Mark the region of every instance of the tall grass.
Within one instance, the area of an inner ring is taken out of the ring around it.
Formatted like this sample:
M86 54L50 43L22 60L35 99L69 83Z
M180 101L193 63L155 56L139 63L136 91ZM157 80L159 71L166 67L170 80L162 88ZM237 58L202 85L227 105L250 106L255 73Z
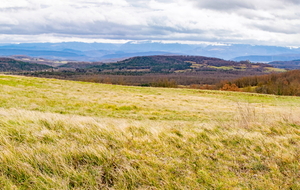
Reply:
M116 86L18 77L2 77L7 81L1 83L0 134L0 183L3 189L300 189L300 139L299 98L291 97L280 97L238 93L175 89L159 89Z

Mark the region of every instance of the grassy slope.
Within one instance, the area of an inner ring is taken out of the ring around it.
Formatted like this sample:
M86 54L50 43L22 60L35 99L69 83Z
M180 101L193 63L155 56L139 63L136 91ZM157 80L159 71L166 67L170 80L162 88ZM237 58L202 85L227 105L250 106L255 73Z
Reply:
M9 189L144 189L300 189L300 97L284 97L226 92L179 89L166 89L118 86L46 79L6 76L0 76L0 184Z

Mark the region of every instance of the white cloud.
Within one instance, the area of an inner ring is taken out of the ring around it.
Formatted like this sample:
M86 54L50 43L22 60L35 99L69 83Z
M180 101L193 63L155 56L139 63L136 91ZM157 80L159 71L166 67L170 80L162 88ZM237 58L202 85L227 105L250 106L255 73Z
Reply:
M27 37L29 41L34 40L30 35L41 36L45 36L49 35L49 39L86 39L139 40L169 40L221 42L272 44L285 45L300 45L300 37L298 32L300 28L300 15L298 12L300 5L297 0L267 0L263 1L259 0L247 0L243 1L235 0L156 0L70 0L3 0L0 5L0 41L7 35L11 36L15 35Z

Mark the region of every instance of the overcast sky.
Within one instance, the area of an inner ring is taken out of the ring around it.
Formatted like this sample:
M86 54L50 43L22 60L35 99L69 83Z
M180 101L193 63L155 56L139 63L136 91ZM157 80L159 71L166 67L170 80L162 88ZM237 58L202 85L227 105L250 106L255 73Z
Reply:
M1 0L0 7L0 43L19 42L42 42L46 41L53 42L65 41L106 42L125 42L129 40L145 40L189 42L230 43L242 43L287 46L300 46L300 0Z

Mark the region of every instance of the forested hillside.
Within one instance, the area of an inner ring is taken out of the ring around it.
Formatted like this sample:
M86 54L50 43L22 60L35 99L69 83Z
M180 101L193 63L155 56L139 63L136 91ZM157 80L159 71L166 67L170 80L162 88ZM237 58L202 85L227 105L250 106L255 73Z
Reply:
M51 66L40 64L31 63L20 61L18 61L13 59L7 58L0 58L0 72L15 72L32 71L37 71L44 70L52 68Z
M231 61L227 61L222 59L206 57L198 56L143 56L141 57L135 57L120 61L116 63L106 64L101 65L93 67L108 72L120 71L121 72L132 71L157 72L166 72L170 73L178 71L191 71L195 72L199 71L214 70L218 69L225 70L258 70L266 70L272 66L265 64L256 64L245 61L237 62Z
M230 80L244 76L259 75L272 72L285 71L282 69L278 69L268 64L254 63L247 61L242 61L238 62L222 60L222 59L198 56L179 56L170 55L166 56L147 56L135 57L120 61L111 63L91 62L71 62L56 68L53 72L44 72L28 73L29 76L47 77L73 80L128 85L154 86L171 87L179 85L214 85L223 80Z

